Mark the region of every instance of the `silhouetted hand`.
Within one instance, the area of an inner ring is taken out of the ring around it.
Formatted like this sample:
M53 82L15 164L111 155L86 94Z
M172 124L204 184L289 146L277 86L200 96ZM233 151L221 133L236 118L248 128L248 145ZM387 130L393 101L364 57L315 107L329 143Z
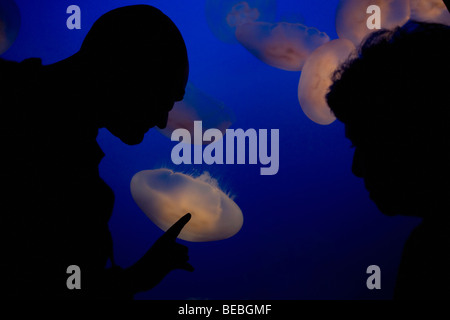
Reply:
M130 289L134 292L146 291L150 289L160 282L169 272L175 269L183 269L191 272L195 269L188 263L188 248L176 242L176 238L180 233L182 229L191 218L191 214L189 213L181 218L162 235L139 261L125 271L127 280L132 285Z

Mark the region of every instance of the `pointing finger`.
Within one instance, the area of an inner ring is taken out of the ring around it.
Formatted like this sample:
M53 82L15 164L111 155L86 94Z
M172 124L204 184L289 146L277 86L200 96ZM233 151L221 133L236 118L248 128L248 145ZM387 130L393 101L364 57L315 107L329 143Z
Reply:
M169 239L176 239L182 230L183 228L191 218L191 214L189 213L188 213L182 217L173 225L168 229L164 235L164 237L168 238Z

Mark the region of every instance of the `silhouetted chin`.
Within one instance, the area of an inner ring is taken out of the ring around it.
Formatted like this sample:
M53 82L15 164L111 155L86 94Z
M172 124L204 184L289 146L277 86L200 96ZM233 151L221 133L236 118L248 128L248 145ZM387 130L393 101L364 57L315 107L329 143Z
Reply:
M140 135L131 136L123 137L118 137L122 142L128 145L135 145L139 144L143 141L144 137L144 134Z
M145 134L148 130L145 131L141 130L140 131L136 129L134 132L129 132L129 130L126 134L122 132L117 132L109 130L114 136L118 138L124 143L128 145L135 145L139 144L143 141Z
M378 194L370 191L370 198L376 205L380 212L386 215L391 216L399 215L403 216L416 217L423 217L427 215L428 209L425 204L417 199L410 199L400 198L400 195L396 196L383 194Z
M128 145L134 145L138 144L142 142L144 138L146 133L155 125L153 124L146 126L141 126L137 124L133 127L129 126L106 126L106 129L112 134L119 139L124 143Z
M370 199L374 202L377 207L379 211L386 215L391 216L401 214L401 212L395 212L395 208L394 210L391 205L390 205L385 202L378 199L371 193L370 195Z

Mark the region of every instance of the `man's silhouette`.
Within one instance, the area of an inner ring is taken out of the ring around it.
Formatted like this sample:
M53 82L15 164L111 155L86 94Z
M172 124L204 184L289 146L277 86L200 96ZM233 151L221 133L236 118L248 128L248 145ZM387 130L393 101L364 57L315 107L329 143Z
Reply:
M405 245L394 296L399 299L450 299L450 291L450 121L449 87L450 63L450 27L443 25L410 21L405 25L391 31L383 30L375 32L364 42L357 55L353 56L336 71L327 98L330 107L339 120L345 124L346 135L352 142L355 149L353 171L356 176L362 177L373 201L384 214L423 217L422 222L412 233Z
M183 99L188 73L187 51L181 34L172 21L158 9L144 5L119 8L107 13L97 20L86 37L79 52L64 60L44 67L39 59L28 59L20 63L0 60L1 124L0 128L2 149L1 166L1 252L1 291L3 297L24 298L131 298L136 292L148 290L155 285L170 271L177 268L192 270L188 262L187 248L175 242L177 235L190 218L189 213L167 231L137 263L125 270L114 264L111 235L108 226L114 202L114 193L99 176L98 165L104 155L96 141L98 129L104 127L127 144L133 145L141 142L146 132L153 126L165 127L168 114L175 102ZM81 267L81 290L69 290L66 285L67 269L71 264ZM113 268L104 269L108 259L112 262Z

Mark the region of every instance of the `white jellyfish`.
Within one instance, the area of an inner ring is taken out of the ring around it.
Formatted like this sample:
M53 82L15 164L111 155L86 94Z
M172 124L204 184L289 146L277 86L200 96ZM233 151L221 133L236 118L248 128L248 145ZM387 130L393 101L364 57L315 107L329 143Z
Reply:
M235 30L237 26L248 22L261 21L271 22L274 21L276 14L276 0L223 0L219 1L215 0L206 0L205 10L207 22L210 29L217 38L226 43L236 43L235 34Z
M340 0L336 14L336 30L339 38L344 38L352 41L355 46L359 46L363 39L369 34L377 29L369 29L367 26L367 21L370 16L367 12L367 8L372 5L377 5L381 10L381 28L387 29L391 29L402 25L409 20L410 11L409 0Z
M275 24L264 22L251 22L237 26L236 37L240 44L259 59L269 65L283 70L292 71L300 71L307 57L317 48L330 40L327 34L321 32L315 28L307 27L299 23L294 23L280 22Z
M14 42L18 34L20 27L20 14L19 9L13 0L1 0L0 3L0 54L1 54L8 50Z
M206 172L197 178L167 169L157 169L140 171L133 176L130 187L133 198L142 211L161 229L165 231L187 213L191 213L192 218L177 237L187 241L198 242L215 241L231 237L239 231L243 224L243 217L242 212L236 203L218 187L217 181Z
M442 0L410 0L411 12L411 19L419 21L439 23L447 25L450 25L450 13Z
M211 128L215 128L220 130L224 134L234 121L234 114L231 109L227 107L223 102L219 101L214 98L207 95L193 85L192 83L188 82L184 99L174 104L173 108L169 113L167 125L165 129L158 129L162 134L170 138L174 130L181 128L186 129L190 132L192 137L194 134L194 121L202 121L202 126L203 132ZM207 144L211 142L204 142L202 144Z
M309 119L319 124L326 125L331 124L336 118L328 106L326 99L326 95L332 82L331 77L336 68L349 57L351 53L355 51L355 47L352 42L346 39L337 39L329 42L320 47L310 55L303 68L300 79L298 89L298 96L299 102L303 111Z

